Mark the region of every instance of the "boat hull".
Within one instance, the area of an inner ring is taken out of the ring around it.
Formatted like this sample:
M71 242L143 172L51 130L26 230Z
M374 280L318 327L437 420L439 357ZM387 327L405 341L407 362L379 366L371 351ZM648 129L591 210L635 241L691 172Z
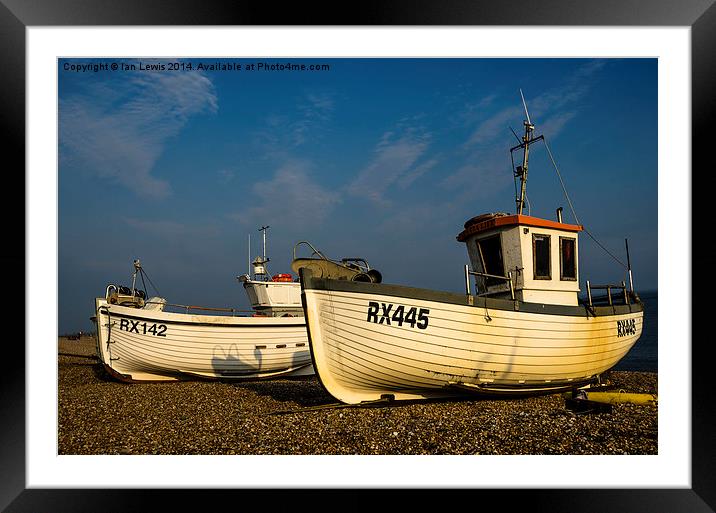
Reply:
M117 379L129 382L152 381L172 381L201 378L231 380L305 376L314 374L310 355L304 317L243 317L196 315L147 310L108 304L104 298L96 298L97 354L108 372Z
M522 394L554 391L572 388L594 381L598 375L613 367L631 348L642 333L643 306L639 303L611 307L558 306L485 298L391 285L363 283L317 278L301 272L302 296L314 366L321 383L332 396L346 404L383 399L408 400L457 396L471 393L504 394Z

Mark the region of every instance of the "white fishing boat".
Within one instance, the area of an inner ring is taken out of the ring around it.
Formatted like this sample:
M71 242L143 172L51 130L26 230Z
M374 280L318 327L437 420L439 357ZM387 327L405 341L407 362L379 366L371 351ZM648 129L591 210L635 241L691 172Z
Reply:
M252 309L258 314L281 317L303 317L303 311L300 296L300 285L290 273L281 273L270 276L267 265L270 260L266 256L266 231L269 227L264 225L260 230L263 235L263 256L257 256L250 264L250 274L245 274L237 277L238 281L242 284L247 294ZM250 236L248 243L250 259ZM294 246L294 258L296 249Z
M628 279L619 284L592 285L586 280L586 297L580 297L578 258L578 237L584 226L562 222L562 209L557 209L555 221L524 214L529 147L545 137L536 137L525 104L525 134L510 152L522 150L522 164L513 169L520 184L515 214L489 213L468 220L456 240L466 243L471 269L465 264L465 294L445 292L321 275L304 262L298 271L313 363L320 382L333 397L346 403L386 400L409 400L448 397L469 394L511 394L542 393L579 388L595 382L626 355L642 333L643 305L634 291L627 244ZM473 277L477 291L470 291Z
M215 378L227 380L306 376L314 374L308 346L307 336L300 296L300 284L289 274L268 275L265 247L266 227L262 227L264 238L264 254L253 261L253 276L245 275L238 277L245 289L252 305L252 312L242 312L234 310L169 304L161 297L146 298L146 293L137 287L136 279L139 275L143 281L146 275L139 261L135 261L131 287L108 285L104 298L95 299L97 355L109 374L122 381L172 381L196 378ZM167 311L167 307L184 311Z

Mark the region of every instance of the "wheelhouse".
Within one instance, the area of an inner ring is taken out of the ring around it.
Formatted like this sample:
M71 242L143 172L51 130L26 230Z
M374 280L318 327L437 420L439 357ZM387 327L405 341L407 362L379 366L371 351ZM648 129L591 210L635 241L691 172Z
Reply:
M577 305L579 290L578 247L578 233L583 230L581 226L524 215L512 215L501 213L492 213L473 218L466 222L463 231L457 236L457 240L466 244L479 295L514 298L519 301L565 305Z

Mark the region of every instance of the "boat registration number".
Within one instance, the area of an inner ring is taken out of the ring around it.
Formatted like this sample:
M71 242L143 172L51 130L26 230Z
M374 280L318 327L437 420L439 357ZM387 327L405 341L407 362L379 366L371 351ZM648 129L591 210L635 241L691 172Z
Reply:
M429 309L412 307L408 307L401 305L396 305L388 303L380 303L372 301L368 303L367 317L367 321L380 324L403 326L403 324L408 324L411 328L426 329L429 322Z
M620 337L631 335L636 335L636 328L635 319L627 319L623 320L617 320L617 336Z
M132 333L143 334L148 334L161 337L166 337L167 326L163 324L157 324L155 323L149 324L145 322L135 321L128 319L120 319L119 329Z

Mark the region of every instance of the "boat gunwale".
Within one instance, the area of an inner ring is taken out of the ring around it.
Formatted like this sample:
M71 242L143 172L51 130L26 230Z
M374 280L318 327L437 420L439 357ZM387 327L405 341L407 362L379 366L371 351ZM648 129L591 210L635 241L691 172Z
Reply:
M302 290L319 290L333 292L344 292L377 295L428 301L472 307L479 307L496 310L577 317L601 317L643 312L643 303L637 298L634 303L618 305L598 305L590 306L585 304L573 305L561 305L542 303L534 303L515 300L485 297L392 284L360 282L313 277L309 272L300 272Z
M105 304L97 306L97 314L129 318L140 320L150 320L154 322L160 321L177 325L206 326L232 328L261 328L265 327L280 328L301 328L305 326L305 317L279 317L261 316L257 317L239 316L220 316L187 314L175 312L159 311L150 311L119 305ZM192 320L197 318L206 320ZM301 319L298 323L295 319Z

